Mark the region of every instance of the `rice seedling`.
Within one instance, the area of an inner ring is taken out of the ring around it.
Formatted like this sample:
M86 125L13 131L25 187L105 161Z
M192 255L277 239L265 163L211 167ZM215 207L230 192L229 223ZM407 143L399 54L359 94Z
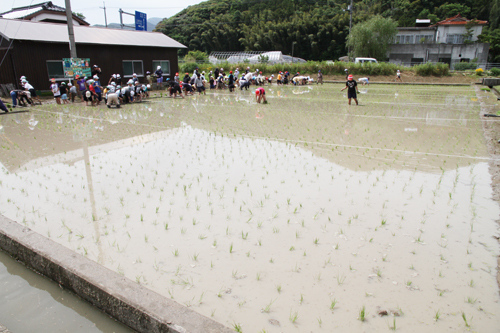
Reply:
M229 249L229 253L232 253L233 251L233 244L232 242Z
M338 285L342 285L344 282L346 278L346 276L340 275L341 274L337 275L336 280L337 278Z
M393 320L393 324L391 327L389 324L389 327L390 329L395 331L396 329L396 319L394 316Z
M279 285L276 285L276 288L279 294L280 292L281 294L282 288L281 284L277 284Z
M272 300L267 304L266 304L264 308L261 309L261 312L265 313L269 313L271 311L271 307L273 303L277 300L277 298L273 300Z
M333 310L335 307L337 303L337 301L338 300L334 299L332 300L331 301L330 306L330 310Z
M475 304L477 300L478 299L470 296L468 296L466 300L467 303L471 304Z
M242 329L240 324L235 323L234 322L232 326L234 330L235 331L239 333L242 333Z
M295 323L297 320L299 316L298 311L294 311L293 314L291 309L289 318L290 322Z
M470 322L472 319L472 317L468 320L466 317L466 315L463 311L461 315L466 327L469 328L470 326L469 320Z
M366 320L366 316L367 314L365 308L365 306L363 306L359 311L358 321L359 319L362 323L363 322Z

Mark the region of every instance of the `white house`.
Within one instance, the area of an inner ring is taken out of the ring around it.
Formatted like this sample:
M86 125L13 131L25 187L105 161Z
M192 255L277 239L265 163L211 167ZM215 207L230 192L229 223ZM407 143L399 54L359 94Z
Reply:
M459 62L469 62L473 59L477 59L479 63L486 63L488 58L489 44L477 42L477 36L482 33L483 26L487 25L488 21L474 21L472 28L472 36L466 42L466 23L473 21L459 15L444 20L430 26L430 20L416 20L416 27L399 27L397 35L395 39L395 43L390 46L389 55L390 62L411 65L416 63L435 62L442 62L447 63L452 67Z

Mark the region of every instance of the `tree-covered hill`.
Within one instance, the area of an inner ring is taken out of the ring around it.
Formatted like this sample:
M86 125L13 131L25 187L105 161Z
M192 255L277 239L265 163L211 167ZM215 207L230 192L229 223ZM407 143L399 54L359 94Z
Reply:
M156 27L156 31L161 31L187 46L189 50L199 50L209 53L213 51L266 51L279 50L286 54L291 54L294 41L294 55L309 60L321 60L336 59L347 54L345 44L349 29L349 12L346 10L350 0L209 0L196 5L188 7L172 17L161 21ZM354 0L353 24L364 21L377 14L396 20L399 26L414 26L416 18L429 18L434 22L453 16L460 12L464 17L489 20L500 0L461 0L451 3L441 0L392 0Z

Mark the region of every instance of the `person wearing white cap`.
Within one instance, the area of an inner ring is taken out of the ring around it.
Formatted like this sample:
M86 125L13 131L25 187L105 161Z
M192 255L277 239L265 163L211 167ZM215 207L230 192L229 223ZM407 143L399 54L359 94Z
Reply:
M156 69L155 74L157 81L157 89L161 89L162 88L163 80L163 72L161 66L157 66L157 71Z
M135 83L139 81L139 80L136 73L133 73L133 75L132 79L134 86L135 84Z
M113 82L115 82L116 84L117 76L116 74L112 74L108 82L108 85L112 83Z
M71 84L73 83L68 83L69 93L71 100L73 104L75 100L75 98L77 95L77 87L73 85Z
M108 89L107 94L107 107L110 108L112 104L116 105L116 108L120 108L120 103L118 95L116 92L115 87L116 86L111 84L106 88Z
M37 96L36 91L32 85L25 79L22 79L22 85L24 89L30 93L32 99L36 99L39 103L41 105L42 103L39 97Z
M93 79L96 84L96 85L101 86L99 77L97 76L99 75L93 75Z

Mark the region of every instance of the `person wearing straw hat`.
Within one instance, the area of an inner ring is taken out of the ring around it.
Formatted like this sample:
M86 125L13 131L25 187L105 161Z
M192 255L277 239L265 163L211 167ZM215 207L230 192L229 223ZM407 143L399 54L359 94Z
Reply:
M348 80L346 81L346 85L341 91L348 89L348 104L351 105L351 98L352 100L353 98L358 106L357 93L359 93L357 86L357 82L354 80L352 75L348 75Z

